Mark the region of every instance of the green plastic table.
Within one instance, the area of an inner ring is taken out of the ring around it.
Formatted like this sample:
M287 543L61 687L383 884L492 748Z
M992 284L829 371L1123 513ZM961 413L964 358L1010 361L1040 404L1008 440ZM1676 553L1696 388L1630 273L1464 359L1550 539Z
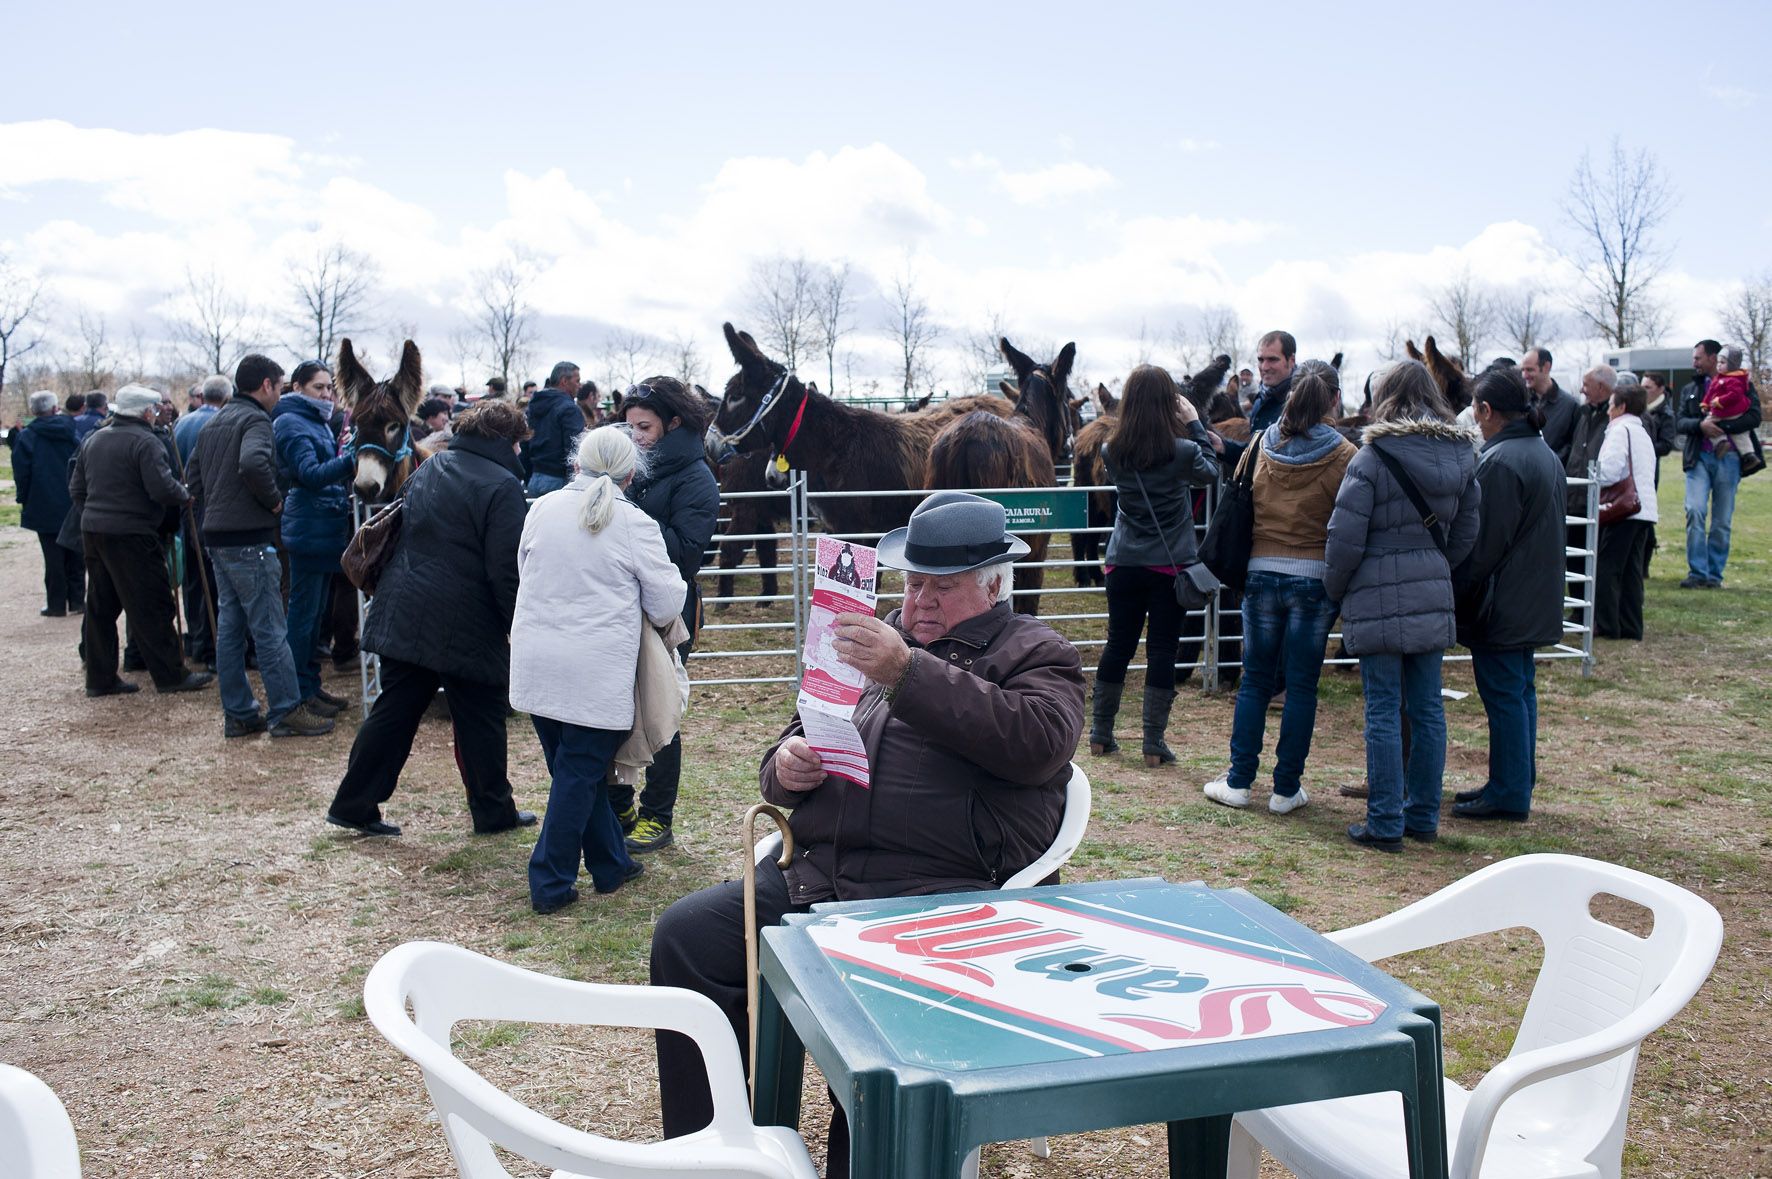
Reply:
M1171 1174L1223 1177L1232 1115L1242 1110L1382 1091L1400 1092L1412 1175L1417 1179L1447 1176L1438 1005L1246 892L1149 879L819 905L762 933L755 1120L797 1128L805 1052L810 1052L849 1116L853 1177L958 1176L965 1155L980 1143L1165 1121Z

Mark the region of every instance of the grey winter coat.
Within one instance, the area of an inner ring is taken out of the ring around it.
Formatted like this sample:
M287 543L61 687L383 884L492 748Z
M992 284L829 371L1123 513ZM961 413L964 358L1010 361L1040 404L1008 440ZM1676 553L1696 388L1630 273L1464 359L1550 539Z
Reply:
M1554 453L1528 423L1515 420L1485 444L1476 473L1482 492L1480 522L1475 545L1453 574L1459 601L1459 641L1467 646L1503 650L1529 649L1556 643L1562 636L1566 532L1564 521L1565 474Z
M1171 458L1165 464L1138 472L1122 469L1106 445L1100 452L1108 477L1117 489L1118 507L1113 529L1106 548L1105 560L1108 565L1142 567L1186 566L1197 561L1192 490L1217 480L1219 465L1204 428L1197 421L1189 425L1189 438L1176 438Z
M254 399L238 393L198 431L185 472L187 484L200 503L204 544L218 549L273 543L278 533L277 511L283 499L278 486L273 424L270 413Z
M1349 463L1328 524L1324 586L1328 600L1339 603L1344 641L1350 655L1417 654L1451 647L1457 641L1451 569L1468 556L1477 536L1481 490L1476 478L1477 457L1471 432L1452 423L1429 419L1374 423L1365 429L1362 449ZM1402 464L1437 517L1447 524L1447 553L1441 553L1412 503L1373 448L1381 446Z
M174 478L165 445L151 427L137 418L114 415L109 425L93 432L79 449L69 483L72 511L82 532L113 535L160 535L168 508L178 508L189 498L183 486Z

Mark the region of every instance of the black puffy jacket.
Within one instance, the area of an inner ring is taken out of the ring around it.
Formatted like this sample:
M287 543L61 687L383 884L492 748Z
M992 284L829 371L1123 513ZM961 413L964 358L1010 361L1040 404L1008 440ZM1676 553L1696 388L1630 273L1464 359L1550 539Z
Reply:
M480 683L505 685L509 677L509 633L519 582L517 554L527 510L517 459L509 442L457 434L450 447L423 462L406 484L400 536L368 609L361 645L374 653Z
M1477 468L1481 502L1476 544L1454 572L1458 641L1464 645L1503 650L1529 649L1558 643L1563 632L1566 475L1562 465L1539 432L1523 421L1514 421L1484 445Z
M17 498L22 506L21 527L42 533L54 533L60 530L72 505L69 489L70 462L74 456L78 442L73 418L58 414L53 416L36 418L15 434L13 469Z
M707 464L700 435L693 429L679 427L669 432L647 452L648 468L646 479L635 478L627 493L629 498L658 523L670 557L681 573L689 590L685 600L684 620L692 635L698 628L699 593L695 575L705 560L706 551L718 522L719 492L717 481Z

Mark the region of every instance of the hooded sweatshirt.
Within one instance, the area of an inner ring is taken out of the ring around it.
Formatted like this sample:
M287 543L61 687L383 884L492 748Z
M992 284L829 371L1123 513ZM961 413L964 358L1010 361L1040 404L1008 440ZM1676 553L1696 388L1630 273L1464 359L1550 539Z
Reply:
M1322 422L1303 435L1284 439L1277 423L1264 431L1253 480L1254 520L1250 570L1321 579L1325 572L1324 552L1328 523L1347 465L1357 450L1335 427Z

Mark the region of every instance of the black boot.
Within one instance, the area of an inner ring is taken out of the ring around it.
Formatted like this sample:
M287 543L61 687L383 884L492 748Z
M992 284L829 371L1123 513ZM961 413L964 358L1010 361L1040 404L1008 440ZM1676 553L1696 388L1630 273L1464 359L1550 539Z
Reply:
M1094 685L1092 701L1092 721L1089 739L1090 751L1093 755L1100 756L1118 751L1119 747L1113 735L1114 722L1120 706L1124 683L1104 683L1098 678Z
M1163 740L1175 695L1175 690L1146 686L1144 697L1143 710L1143 751L1147 768L1176 762L1176 757Z

